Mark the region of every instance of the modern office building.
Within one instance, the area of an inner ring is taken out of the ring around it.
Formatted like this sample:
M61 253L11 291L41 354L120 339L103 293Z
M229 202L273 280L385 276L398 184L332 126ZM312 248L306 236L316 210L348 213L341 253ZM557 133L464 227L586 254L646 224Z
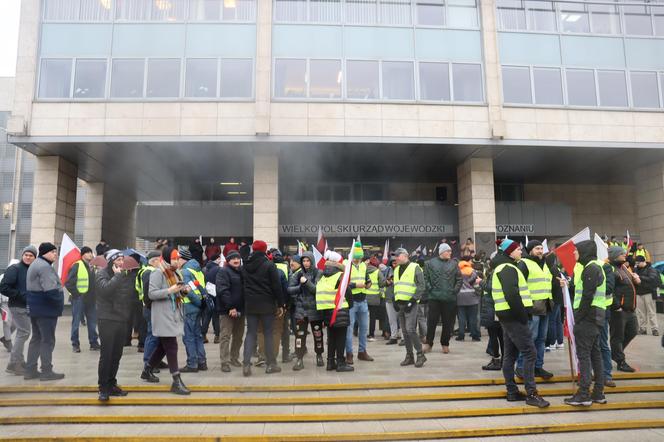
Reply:
M273 244L293 244L296 238L314 238L320 225L335 245L343 245L359 233L366 242L381 246L386 238L410 246L433 244L439 237L475 237L481 248L489 248L495 236L565 237L588 225L597 233L622 236L626 229L641 238L656 257L664 257L664 1L384 0L23 0L13 109L7 124L10 142L35 154L31 241L60 241L63 232L74 233L77 204L83 216L83 242L94 245L102 236L116 246L133 245L137 238L212 236L260 237ZM76 178L85 180L85 207L76 198Z

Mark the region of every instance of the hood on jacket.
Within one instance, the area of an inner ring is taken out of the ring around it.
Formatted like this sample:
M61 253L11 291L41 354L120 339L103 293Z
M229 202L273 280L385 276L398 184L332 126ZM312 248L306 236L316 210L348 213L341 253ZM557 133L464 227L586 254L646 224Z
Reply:
M191 269L195 271L201 271L201 267L199 263L199 262L194 259L191 259L184 264L183 269Z
M251 254L247 259L243 266L246 271L250 273L254 273L262 265L268 260L266 253L257 251Z
M499 265L504 264L515 264L515 261L513 259L506 255L501 251L499 251L494 257L491 261L491 269L496 269Z
M300 262L301 262L303 258L308 258L310 261L312 265L312 269L314 267L316 267L316 263L315 258L313 253L309 251L304 251L300 256ZM302 266L302 269L304 269L304 266Z
M593 260L597 260L597 247L595 242L591 240L586 240L575 244L579 254L579 262L584 266Z
M325 266L323 273L324 276L327 277L331 276L335 274L344 270L344 266L343 264L331 261L326 261Z

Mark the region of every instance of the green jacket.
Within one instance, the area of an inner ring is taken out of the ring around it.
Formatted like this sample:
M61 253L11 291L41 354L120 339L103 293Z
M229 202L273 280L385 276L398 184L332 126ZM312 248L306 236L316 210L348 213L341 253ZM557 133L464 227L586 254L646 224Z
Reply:
M456 302L458 294L462 285L463 279L456 259L443 260L439 257L434 257L426 262L424 268L424 275L426 286L427 299L448 302Z

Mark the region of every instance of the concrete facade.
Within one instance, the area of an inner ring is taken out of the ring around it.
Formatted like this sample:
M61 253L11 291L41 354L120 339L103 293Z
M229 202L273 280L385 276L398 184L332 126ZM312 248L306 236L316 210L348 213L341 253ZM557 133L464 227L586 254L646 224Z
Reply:
M269 246L277 247L279 243L279 161L278 156L274 153L257 153L254 159L254 195L253 212L254 216L253 225L253 235L254 239L260 239L268 243Z
M664 163L658 163L639 169L636 173L638 180L638 187L639 191L636 195L637 212L636 212L642 241L654 257L653 260L661 260L664 256Z
M459 237L463 240L471 238L476 241L475 234L479 232L495 232L496 228L493 163L491 159L483 158L470 158L459 166L457 171L458 183L459 225Z

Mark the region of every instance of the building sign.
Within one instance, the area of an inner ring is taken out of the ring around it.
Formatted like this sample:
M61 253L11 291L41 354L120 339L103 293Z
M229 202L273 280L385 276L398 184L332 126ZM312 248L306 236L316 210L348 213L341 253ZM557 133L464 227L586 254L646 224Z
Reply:
M500 224L496 226L496 230L497 234L533 234L535 230L534 228L534 224Z
M411 224L352 224L314 225L286 224L280 226L280 235L290 237L306 237L317 236L320 227L326 236L355 236L359 235L370 236L438 236L453 233L453 225Z

